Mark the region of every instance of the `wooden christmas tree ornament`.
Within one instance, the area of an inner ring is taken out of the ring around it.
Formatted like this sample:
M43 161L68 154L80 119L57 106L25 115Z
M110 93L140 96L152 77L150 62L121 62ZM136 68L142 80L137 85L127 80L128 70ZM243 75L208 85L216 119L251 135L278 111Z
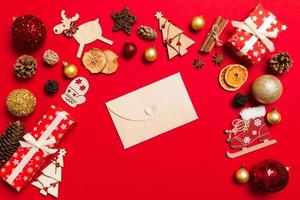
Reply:
M159 22L159 27L162 32L163 41L164 43L167 47L168 55L169 59L171 59L177 55L179 55L178 54L182 56L187 53L187 48L194 44L195 42L189 38L185 35L184 35L182 30L175 26L168 20L164 18L161 12L156 12L155 16Z
M60 149L58 156L52 160L50 164L45 167L42 171L41 175L34 181L31 184L40 189L40 193L46 196L47 195L49 194L57 198L58 198L59 186L59 185L62 181L62 169L64 166L64 161L63 159L66 153L66 149Z

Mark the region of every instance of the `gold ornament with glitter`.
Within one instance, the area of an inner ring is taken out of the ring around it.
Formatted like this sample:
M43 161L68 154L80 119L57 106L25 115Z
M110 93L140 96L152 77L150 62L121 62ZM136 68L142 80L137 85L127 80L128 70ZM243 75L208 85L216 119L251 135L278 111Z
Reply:
M272 75L262 75L255 80L252 85L252 93L256 100L261 103L264 104L268 104L273 103L278 100L281 96L283 92L283 86L280 80L276 77Z
M36 98L29 90L25 89L17 89L12 91L11 91L7 98L6 103L7 108L12 115L19 117L23 117L27 116L34 111L34 110L36 106Z

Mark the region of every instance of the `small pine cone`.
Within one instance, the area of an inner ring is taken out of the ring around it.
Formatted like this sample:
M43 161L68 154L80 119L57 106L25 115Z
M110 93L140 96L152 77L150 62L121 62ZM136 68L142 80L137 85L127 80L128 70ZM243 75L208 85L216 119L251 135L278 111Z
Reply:
M157 36L157 34L155 30L148 26L141 25L138 29L138 34L141 38L152 41L153 40L155 40Z
M37 63L36 59L32 56L28 55L21 55L17 60L14 66L14 70L17 77L25 79L32 77L34 75L35 75L37 67Z
M24 129L23 125L20 121L16 121L9 124L9 125L3 134L0 138L0 165L6 163L10 158L16 151L20 145L19 141L24 135Z
M269 66L272 70L278 74L281 74L285 72L289 71L292 66L292 62L291 58L289 54L285 52L280 52L277 54L272 56L270 62L269 61Z

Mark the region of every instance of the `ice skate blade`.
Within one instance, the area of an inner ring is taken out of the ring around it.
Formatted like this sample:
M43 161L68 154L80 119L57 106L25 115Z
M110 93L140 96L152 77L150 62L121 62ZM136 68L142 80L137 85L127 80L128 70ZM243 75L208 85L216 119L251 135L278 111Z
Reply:
M237 152L233 153L230 153L228 150L226 154L229 159L230 157L230 159L238 157L252 152L266 147L274 144L278 142L277 141L276 139L271 139L273 140L268 140L264 141L259 144L249 147L246 148Z

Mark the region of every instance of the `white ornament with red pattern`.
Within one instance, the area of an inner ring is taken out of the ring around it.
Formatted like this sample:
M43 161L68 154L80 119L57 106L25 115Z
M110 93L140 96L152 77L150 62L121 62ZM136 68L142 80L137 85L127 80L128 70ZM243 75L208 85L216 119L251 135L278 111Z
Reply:
M86 78L82 77L77 77L70 83L64 94L61 95L61 97L69 106L74 107L85 102L86 101L86 97L84 96L87 92L89 88L89 84Z

